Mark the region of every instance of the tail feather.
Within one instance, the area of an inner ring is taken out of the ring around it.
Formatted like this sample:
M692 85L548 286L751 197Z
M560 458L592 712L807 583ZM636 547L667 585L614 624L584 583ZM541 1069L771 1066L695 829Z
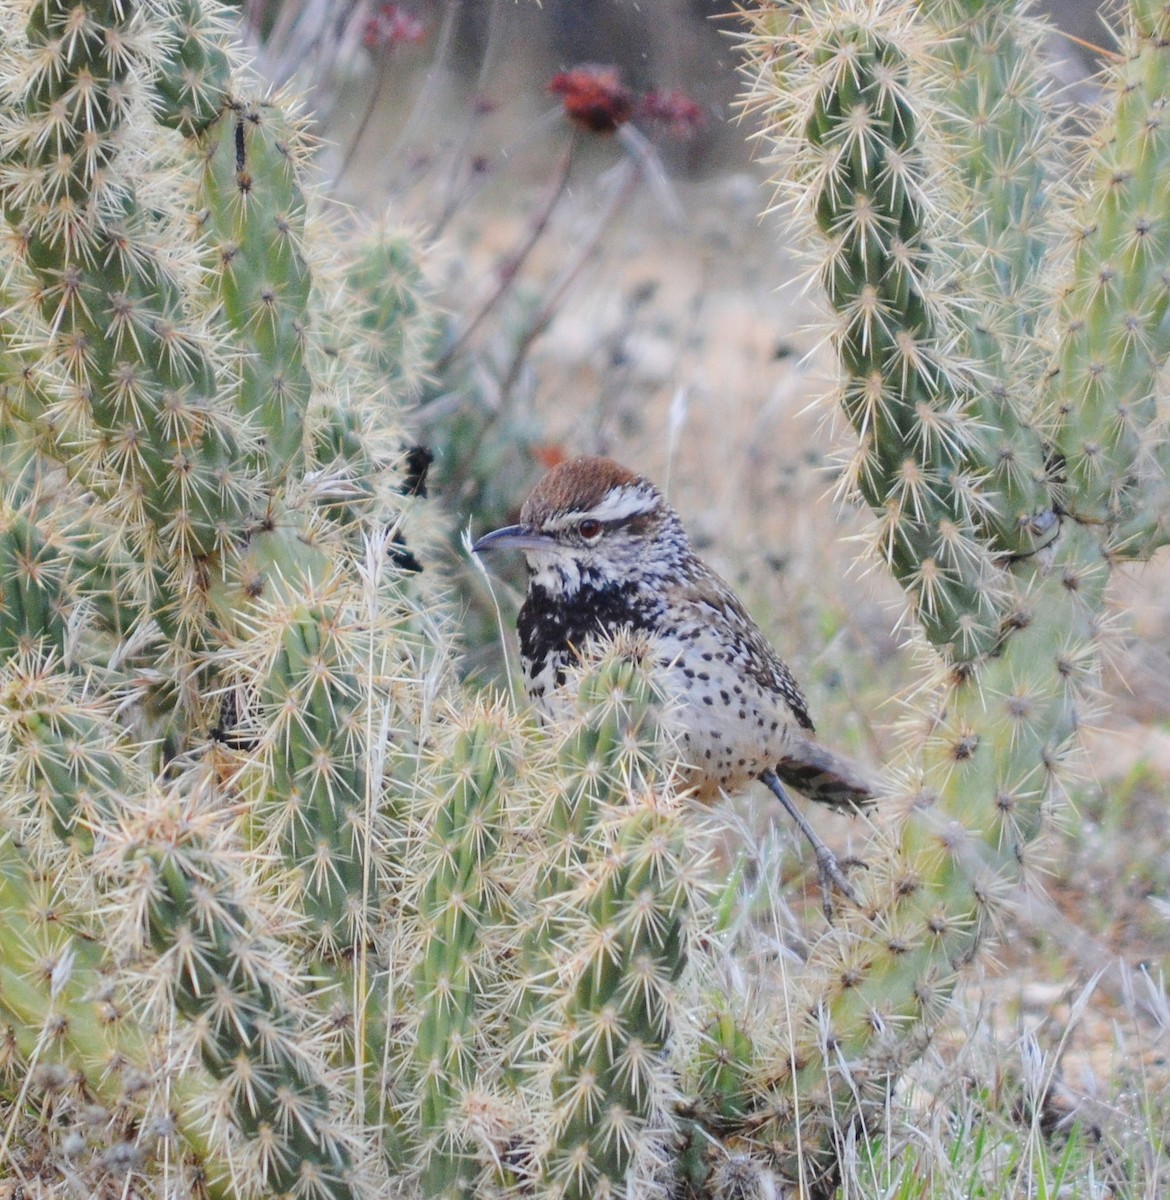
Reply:
M810 800L832 807L855 810L871 805L877 798L876 782L857 764L809 739L801 738L775 766L776 775L786 784Z

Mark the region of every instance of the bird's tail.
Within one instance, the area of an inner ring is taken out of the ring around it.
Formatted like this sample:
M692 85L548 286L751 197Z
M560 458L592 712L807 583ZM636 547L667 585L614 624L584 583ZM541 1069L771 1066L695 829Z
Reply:
M875 801L877 794L875 781L853 761L832 752L813 740L801 737L793 742L788 754L775 765L775 773L782 781L810 800L836 808L855 809L866 807Z

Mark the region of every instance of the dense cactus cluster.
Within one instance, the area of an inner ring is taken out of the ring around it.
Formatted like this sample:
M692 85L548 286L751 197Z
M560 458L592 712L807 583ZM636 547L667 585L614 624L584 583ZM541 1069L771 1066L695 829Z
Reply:
M0 80L0 823L0 1161L45 1195L302 1196L767 1197L788 1180L827 1191L839 1151L930 1038L960 971L1007 913L1011 888L1032 875L1045 822L1074 779L1078 732L1096 707L1105 586L1114 560L1146 556L1167 539L1160 369L1169 349L1162 198L1170 162L1170 8L1135 1L1109 114L1085 162L1065 161L1041 73L1036 28L1011 3L812 1L758 9L747 44L751 90L818 262L841 364L841 407L858 434L849 485L875 515L875 550L903 585L931 659L865 855L863 901L792 956L742 913L741 876L709 865L723 850L675 782L677 751L660 731L652 654L631 635L578 666L563 720L540 728L509 699L473 694L456 681L454 637L416 529L402 534L427 466L399 424L434 336L412 239L383 232L343 250L311 203L311 146L286 101L261 95L235 63L224 13L198 0L13 0L3 11Z
M555 765L567 783L533 814L550 852L537 867L534 892L541 900L537 928L526 939L530 973L539 985L519 1008L531 1021L524 1058L535 1062L540 1098L550 1105L537 1180L548 1194L574 1198L621 1194L627 1177L651 1177L677 1123L671 1108L674 1089L667 1052L679 1013L675 987L687 964L689 925L702 906L702 876L697 847L647 750L661 751L653 725L654 692L638 665L639 649L617 645L619 662L582 681L576 691L587 715L560 745Z
M325 753L362 758L363 731L336 727L353 713L334 701L351 682L330 652L329 623L356 590L368 622L378 619L380 576L341 595L321 593L344 567L320 542L359 551L362 533L317 521L315 501L345 490L341 466L309 459L303 449L314 395L308 374L310 273L304 252L303 137L277 109L236 96L222 20L200 6L33 4L6 8L2 148L5 491L3 748L5 833L26 851L10 878L34 927L40 878L53 878L73 936L3 992L19 1048L34 1011L16 1001L40 980L50 998L24 1067L65 1060L71 1091L109 1106L176 1115L159 1147L145 1121L128 1159L132 1166L198 1153L197 1173L217 1186L355 1196L384 1178L382 1165L361 1151L319 1000L291 939L321 914L276 902L279 872L298 869L303 845L332 841L347 864L355 858L353 814L372 797L334 788ZM325 893L330 937L355 941L342 916L362 898L364 863L304 883ZM281 765L257 786L236 760L262 718ZM378 527L398 518L389 462L366 462L366 491L379 498ZM264 795L279 787L295 839L238 819L242 806L271 819ZM265 706L281 686L325 724L272 721ZM262 600L286 616L272 641L239 642ZM386 417L368 422L372 448L398 435ZM48 1155L45 1183L72 1177ZM335 398L324 383L316 399L326 418ZM336 334L322 303L321 337ZM294 607L279 584L301 587ZM299 790L314 809L298 819ZM54 1019L69 1004L77 1019Z
M1120 556L1149 554L1165 519L1156 376L1168 349L1161 329L1164 283L1157 255L1146 257L1165 225L1153 196L1165 171L1162 126L1170 13L1162 5L1137 5L1112 90L1118 102L1078 171L1069 214L1056 206L1067 171L1054 117L1046 112L1036 31L1014 4L874 5L815 3L761 13L751 42L755 102L767 111L766 130L797 186L797 213L817 231L843 375L842 407L860 436L850 480L876 514L875 551L906 584L911 610L938 651L936 680L921 693L891 785L900 815L868 881L866 909L820 942L810 958L808 1002L749 1121L773 1146L790 1138L798 1101L807 1170L841 1137L835 1105L877 1100L928 1036L958 971L1005 915L1013 883L1033 877L1044 820L1064 802L1077 770L1077 732L1096 712L1108 564Z

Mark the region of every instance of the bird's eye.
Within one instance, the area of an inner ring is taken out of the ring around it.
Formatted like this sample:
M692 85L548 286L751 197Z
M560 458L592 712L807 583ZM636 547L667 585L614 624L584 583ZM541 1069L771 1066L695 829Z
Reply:
M603 526L601 521L593 518L586 518L579 522L578 527L578 534L586 541L595 541L601 534Z

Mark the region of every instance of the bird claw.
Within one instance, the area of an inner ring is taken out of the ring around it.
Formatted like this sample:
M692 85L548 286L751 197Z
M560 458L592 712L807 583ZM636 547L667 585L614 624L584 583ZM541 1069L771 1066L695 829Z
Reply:
M837 857L824 843L820 843L815 849L818 867L818 873L822 896L822 907L828 921L832 923L834 914L833 897L834 889L842 894L856 907L861 907L860 896L840 867Z
M816 855L822 895L822 907L830 924L833 919L832 893L834 888L857 907L861 907L860 897L843 872L835 855L817 834L794 803L774 771L766 769L759 777L783 805Z

